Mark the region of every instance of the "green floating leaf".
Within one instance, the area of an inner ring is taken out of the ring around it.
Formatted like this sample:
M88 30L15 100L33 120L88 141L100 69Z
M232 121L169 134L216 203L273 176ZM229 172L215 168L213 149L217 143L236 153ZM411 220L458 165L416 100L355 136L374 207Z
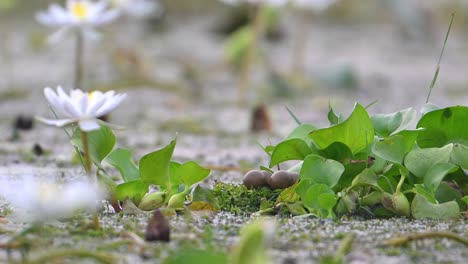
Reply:
M376 133L379 137L388 137L406 129L415 119L417 115L417 111L413 108L409 108L404 110L390 114L378 114L371 117L372 122Z
M308 124L301 124L288 134L288 136L283 140L296 139L301 139L306 142L307 145L311 145L312 144L312 140L310 139L309 134L313 131L317 129L315 126Z
M177 187L183 183L183 182L181 177L177 177L176 173L178 169L181 165L180 163L173 161L171 161L169 165L169 174L171 186L174 187L179 188Z
M381 158L390 162L398 164L402 164L404 157L406 153L406 141L404 137L399 135L395 135L387 138L374 144L372 151L375 155Z
M378 178L376 174L372 169L366 168L360 174L356 176L352 182L351 188L364 187L371 187L377 190L382 191L384 190L378 185Z
M131 150L118 148L114 150L107 156L105 160L111 165L117 168L125 182L136 180L140 178L140 173L131 156Z
M433 192L437 189L439 185L446 175L450 173L455 172L458 168L457 166L449 163L437 163L433 165L429 168L429 169L424 177L424 185Z
M270 163L270 168L282 162L290 160L302 160L308 155L312 153L310 148L305 141L297 138L293 138L282 142L276 146L272 153Z
M435 197L435 193L430 189L423 184L415 184L413 189L414 193L425 197L425 199L432 203L436 204L437 202L436 198Z
M319 149L324 149L335 142L340 142L348 146L351 150L353 155L366 149L368 145L374 141L374 129L370 118L364 107L357 103L353 112L348 119L341 123L328 128L316 130L310 133L309 135L312 139Z
M466 210L467 205L463 202L462 197L462 192L455 187L454 187L443 181L440 184L435 192L435 196L436 200L440 203L443 203L451 201L455 201L458 203L461 210Z
M306 191L305 195L301 195L301 199L306 207L312 212L316 213L321 217L328 217L330 212L328 211L335 206L337 200L335 194L331 188L324 184L314 184ZM324 210L328 213L322 214L320 210Z
M104 158L111 152L116 142L116 138L114 134L110 128L104 125L101 125L101 129L87 132L88 145L90 154L92 161L97 165L95 166L101 167L101 163ZM81 133L78 128L77 130L72 139L71 138L71 143L81 151L83 151L83 146L81 138Z
M424 196L417 194L414 198L411 205L412 216L417 219L426 218L445 220L452 219L458 219L460 216L460 211L457 202L453 201L440 204L435 204L428 201Z
M310 181L314 183L319 183L324 184L331 188L335 186L338 182L345 169L341 163L334 160L326 159L322 157L317 155L311 154L305 158L304 162L301 169L300 176L301 180L306 180Z
M185 185L188 188L196 183L197 183L203 180L210 174L210 170L202 167L194 161L190 161L180 165L177 169L175 173L175 178L183 179L182 180L182 181Z
M449 143L458 143L468 145L468 107L462 106L455 106L429 112L421 118L417 125L418 128L425 128L420 133L418 137L418 145L423 148L428 148L441 147Z
M116 187L116 198L121 201L123 201L127 198L129 198L133 203L138 205L141 201L141 200L145 195L148 192L149 184L146 183L140 180L136 180L127 182L121 184Z
M321 156L328 159L332 159L338 161L343 161L348 159L349 160L353 158L353 155L351 151L348 146L340 142L334 142L326 148L320 151L319 150L320 157Z
M440 148L415 149L411 151L407 154L405 158L404 163L407 169L416 176L422 178L425 176L432 165L438 163L445 163L449 162L453 146L452 144L447 145L447 146Z
M458 165L464 169L468 170L468 147L464 145L460 144L454 144L453 146L453 150L451 156L451 162L457 165Z
M163 186L168 186L170 182L169 168L172 155L176 144L175 138L170 144L159 150L148 154L142 157L140 161L140 175L142 180L146 183L158 185Z

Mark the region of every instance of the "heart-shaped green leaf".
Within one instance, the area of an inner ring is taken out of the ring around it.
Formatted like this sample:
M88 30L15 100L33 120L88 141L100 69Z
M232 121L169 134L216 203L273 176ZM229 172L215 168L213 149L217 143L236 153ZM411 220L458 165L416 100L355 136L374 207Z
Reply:
M447 174L451 173L457 170L458 168L457 166L450 163L437 163L433 165L432 165L424 176L424 185L428 188L433 192L437 189L440 183L444 178Z
M445 163L449 162L453 146L454 145L450 144L449 145L439 148L414 149L407 154L405 158L404 163L407 169L416 176L422 178L426 175L429 169L433 164L440 163Z
M101 163L104 158L111 152L115 144L116 140L115 136L111 129L105 125L101 125L99 130L94 130L86 133L87 137L89 150L92 161L97 165L95 166L102 167ZM72 138L71 143L81 151L83 151L83 146L82 141L81 134L78 129Z
M368 145L372 143L374 139L374 129L370 118L364 107L357 103L354 110L348 119L341 123L331 127L313 131L309 135L312 139L319 149L324 149L335 142L339 142L343 143L349 147L354 155L355 154L366 149Z
M468 107L464 106L455 106L429 112L421 118L417 125L418 128L425 128L420 133L418 137L418 145L423 148L428 148L441 147L449 143L460 143L468 146L468 121Z
M184 186L189 187L203 180L210 174L210 170L202 167L194 161L190 161L180 165L175 172L175 178L182 179L182 182L186 185Z
M413 199L411 207L412 216L417 219L426 218L446 220L451 219L458 219L460 216L460 211L457 202L453 201L440 204L435 204L428 201L424 196L417 194Z
M271 157L270 164L270 168L282 162L290 160L302 160L308 155L312 153L310 148L304 140L296 138L294 138L282 142L277 145L273 151Z
M114 150L107 156L105 160L111 165L118 169L121 175L125 182L127 182L139 179L140 177L139 171L132 158L130 150L118 148Z
M139 165L140 171L140 175L143 182L163 186L168 186L170 182L169 170L170 162L176 143L175 138L170 144L159 150L148 154L142 157Z
M324 184L331 188L337 184L339 180L345 169L342 164L334 160L326 159L322 157L317 155L311 154L305 158L304 162L301 169L300 176L301 179L310 181L314 183L319 183Z
M117 186L116 191L116 198L121 201L123 201L127 198L129 198L133 203L137 205L139 204L141 200L148 191L149 184L146 183L140 180L133 180L135 181L131 181L123 183Z
M395 134L406 129L415 119L417 115L417 111L413 108L409 108L404 110L390 114L378 114L371 117L372 122L374 126L375 132L379 137L387 137Z

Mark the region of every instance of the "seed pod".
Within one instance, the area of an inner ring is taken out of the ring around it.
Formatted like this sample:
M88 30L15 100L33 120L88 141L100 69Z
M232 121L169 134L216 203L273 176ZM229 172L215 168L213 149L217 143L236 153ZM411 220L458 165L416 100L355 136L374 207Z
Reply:
M243 179L243 184L249 189L259 188L264 186L268 186L268 181L271 176L271 173L267 171L253 170L246 173Z
M276 171L270 178L268 182L269 187L274 190L287 188L293 185L297 182L299 178L299 174L297 173L285 171Z
M138 206L140 210L149 211L154 210L164 205L166 194L162 192L154 192L144 196Z
M184 207L185 198L187 194L186 192L182 192L174 195L170 198L168 204L168 208L177 209L183 209Z
M408 200L404 194L400 192L397 192L392 195L385 193L382 197L382 205L387 209L391 211L397 215L402 216L410 217L410 205Z
M160 210L156 210L153 215L153 216L148 223L145 235L145 240L148 241L156 241L169 242L170 240L170 225L168 221L165 217Z

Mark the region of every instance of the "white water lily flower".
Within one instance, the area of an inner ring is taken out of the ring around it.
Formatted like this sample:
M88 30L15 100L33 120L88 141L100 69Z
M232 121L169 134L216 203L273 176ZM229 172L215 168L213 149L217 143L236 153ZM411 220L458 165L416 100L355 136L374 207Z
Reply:
M291 4L296 7L300 8L309 9L321 12L324 11L337 2L337 0L290 0Z
M51 37L56 40L68 30L72 28L77 28L84 31L88 35L95 36L97 33L91 28L111 23L119 14L116 9L108 9L107 1L103 0L95 2L88 0L67 0L65 8L56 4L51 4L46 12L41 12L37 13L36 18L40 23L50 27L57 27L62 29Z
M126 96L126 94L117 94L113 91L109 91L104 93L97 91L86 93L78 89L72 90L68 96L59 85L56 92L48 87L44 89L44 94L47 100L57 115L65 117L61 119L50 119L38 118L38 120L47 124L61 127L76 123L78 124L81 130L86 132L100 129L98 117L100 117L107 114L116 108Z
M93 210L97 202L103 198L103 193L97 186L87 181L77 181L61 184L51 181L42 180L29 176L16 179L0 179L0 196L6 199L11 205L15 209L36 221L55 219L72 216L77 210L88 209Z
M153 0L108 0L113 8L117 9L122 14L131 17L141 18L150 16L151 15L160 15L163 10L161 5L157 1Z
M227 4L233 5L240 4L245 3L243 4L262 5L268 5L276 7L279 7L284 5L287 4L288 0L220 0L223 2Z

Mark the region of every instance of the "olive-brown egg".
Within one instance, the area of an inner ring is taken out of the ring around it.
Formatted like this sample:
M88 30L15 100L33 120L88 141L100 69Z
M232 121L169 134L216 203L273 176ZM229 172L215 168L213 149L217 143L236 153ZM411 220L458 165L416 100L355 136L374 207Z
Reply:
M274 173L270 178L268 182L269 187L274 190L287 188L293 185L297 182L299 178L299 174L297 173L290 172L281 170Z
M248 172L244 175L243 182L243 184L249 189L259 188L264 186L268 186L268 181L271 175L271 173L264 171L257 170L253 170Z

